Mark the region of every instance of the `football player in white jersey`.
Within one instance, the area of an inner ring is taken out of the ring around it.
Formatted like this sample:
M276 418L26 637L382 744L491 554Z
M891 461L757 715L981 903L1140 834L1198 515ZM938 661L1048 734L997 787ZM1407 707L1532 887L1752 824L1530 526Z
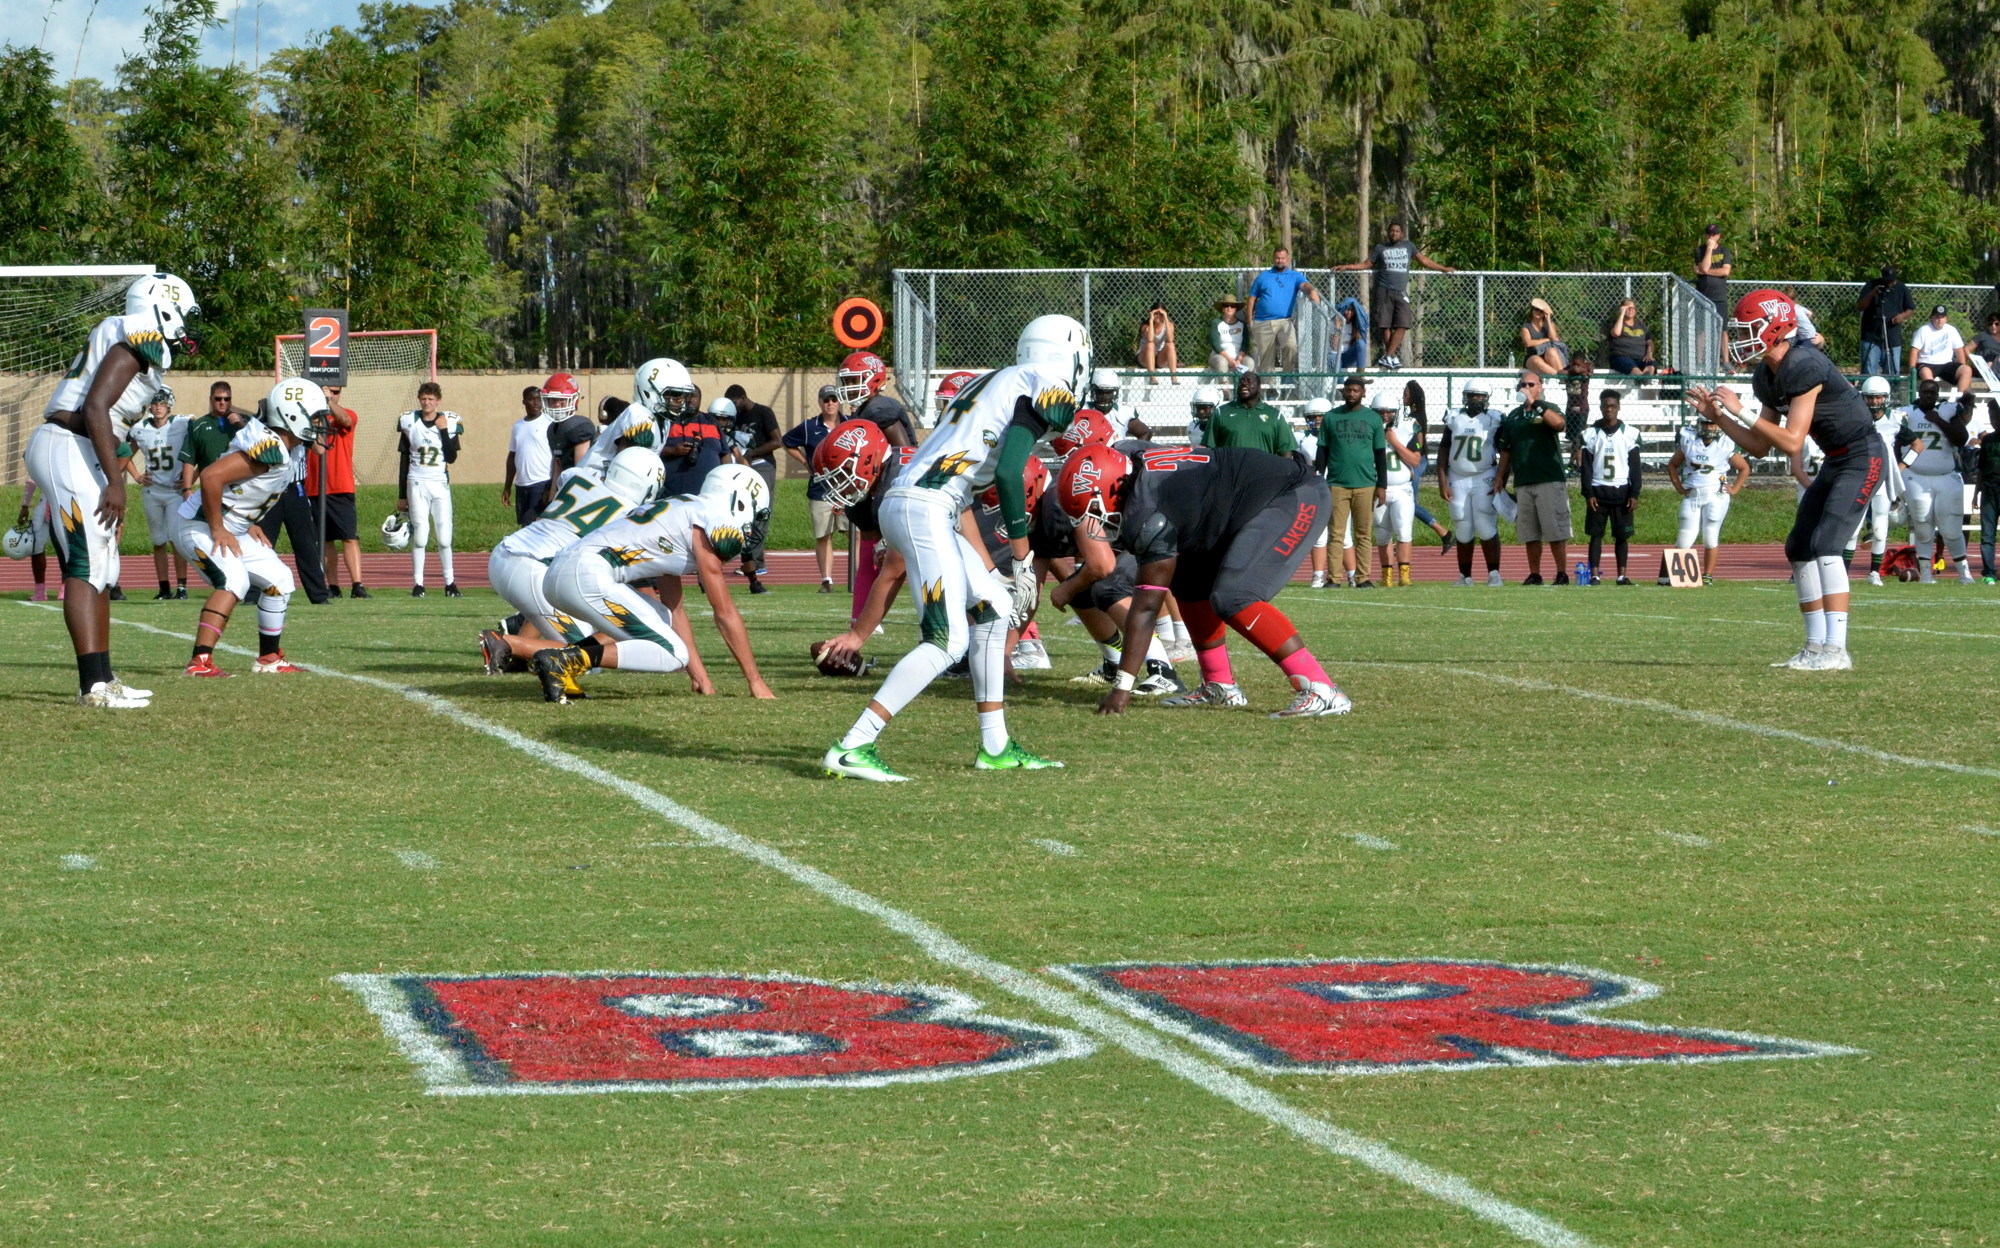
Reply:
M259 652L251 671L260 674L292 674L303 670L286 661L282 649L282 635L294 580L257 525L292 478L294 450L323 443L328 429L327 402L318 384L290 377L275 385L266 400L264 421L250 420L230 439L229 451L200 472L195 492L181 504L177 546L201 570L213 589L198 618L194 649L184 674L205 677L229 676L213 662L213 653L237 604L256 587Z
M582 465L601 473L618 451L635 446L658 451L662 441L662 421L678 419L694 393L691 376L680 362L662 357L646 361L635 370L632 401L600 431Z
M1666 471L1668 481L1681 496L1675 547L1690 548L1698 535L1702 541L1704 581L1711 580L1722 526L1734 498L1749 480L1749 463L1733 442L1724 440L1714 419L1706 413L1698 413L1694 427L1681 429Z
M1592 584L1599 583L1603 536L1608 523L1613 534L1617 585L1633 585L1627 573L1630 541L1643 477L1640 436L1634 427L1622 421L1622 394L1608 387L1600 393L1600 418L1586 429L1576 454L1586 506L1586 530L1589 540L1588 560Z
M1438 483L1454 525L1460 574L1457 585L1472 586L1472 544L1476 539L1484 553L1488 586L1502 585L1494 485L1496 457L1494 438L1503 414L1490 409L1490 383L1477 378L1465 382L1461 390L1462 408L1447 414L1438 453Z
M591 638L575 645L543 650L532 660L547 701L560 703L581 695L580 679L594 669L614 669L668 673L688 669L698 693L712 693L682 600L684 575L695 574L713 611L719 632L744 674L753 698L776 698L759 673L742 617L734 604L724 567L769 523L769 490L754 469L726 464L710 472L699 495L672 497L635 510L576 542L554 558L544 580L544 594L555 608L595 629ZM658 597L640 591L638 585L658 578Z
M1393 387L1383 389L1371 399L1371 408L1383 422L1387 445L1386 466L1387 488L1382 501L1375 509L1375 523L1383 564L1385 586L1410 585L1410 546L1416 501L1414 468L1421 462L1423 448L1422 431L1402 409L1401 401Z
M124 463L118 448L163 382L176 350L185 356L194 350L188 321L200 311L191 289L178 277L157 273L137 279L127 291L125 313L99 321L45 407L42 424L30 434L24 456L27 472L47 498L64 582L64 617L77 659L80 703L93 707L132 708L147 706L150 693L125 686L113 674L109 654L109 589L118 582L118 533L125 517Z
M1964 487L1956 452L1969 440L1966 415L1957 401L1940 401L1938 380L1926 377L1918 383L1917 402L1903 409L1894 447L1902 468L1902 478L1921 583L1934 583L1934 542L1941 531L1947 555L1956 566L1961 583L1975 582L1969 567L1964 532Z
M540 517L502 540L489 556L488 574L491 587L535 628L534 638L485 629L479 637L486 674L527 671L536 653L551 647L575 644L589 638L591 630L547 602L543 585L549 565L565 548L635 509L658 499L667 474L658 454L646 448L629 448L616 455L602 476L583 467L566 470L553 483L555 491Z
M1870 564L1869 583L1875 587L1883 584L1881 571L1887 548L1892 515L1903 496L1901 469L1892 455L1887 463L1882 487L1871 495L1866 515L1850 540L1847 556L1851 564L1853 551L1864 528L1870 531ZM1893 446L1901 426L1901 413L1890 408L1891 386L1883 376L1868 376L1858 388L1874 421L1877 435L1882 438L1885 446Z
M919 605L920 643L900 660L856 722L822 759L827 774L879 781L903 781L880 758L874 743L889 721L961 656L969 653L981 741L973 765L978 770L1041 769L1061 765L1024 750L1008 733L1003 705L1009 622L1026 623L1036 604L1040 582L1030 550L1024 481L1027 461L1044 439L1067 428L1077 409L1077 391L1089 373L1090 340L1083 326L1068 316L1049 315L1032 320L1018 339L1016 365L985 374L961 388L938 427L880 503L879 529L904 559ZM1012 585L990 567L983 551L961 528L960 516L989 484L996 486L1014 558Z
M190 417L171 414L175 397L171 388L161 387L148 408L148 419L132 426L128 437L135 448L134 463L142 489L141 497L159 585L156 600L186 599L187 561L174 545L178 522L178 510L181 503L179 455L187 433ZM171 549L176 581L169 581L169 554Z
M448 467L458 456L464 426L456 412L441 409L441 386L429 380L418 387L419 408L399 416L399 493L397 510L411 519L412 597L425 597L425 553L435 525L441 570L447 597L461 597L455 582L453 551L453 506Z

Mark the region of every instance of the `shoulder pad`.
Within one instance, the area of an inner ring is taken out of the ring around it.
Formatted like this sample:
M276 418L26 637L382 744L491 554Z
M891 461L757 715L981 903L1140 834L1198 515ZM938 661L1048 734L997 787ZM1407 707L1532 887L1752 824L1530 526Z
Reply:
M1170 526L1166 517L1157 510L1143 519L1136 530L1123 535L1128 539L1130 548L1136 551L1149 551L1164 540L1171 544Z

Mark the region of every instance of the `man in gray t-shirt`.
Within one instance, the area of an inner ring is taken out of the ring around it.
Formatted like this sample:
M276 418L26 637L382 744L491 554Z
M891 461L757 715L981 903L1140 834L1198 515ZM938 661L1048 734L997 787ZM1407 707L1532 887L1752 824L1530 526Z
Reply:
M1457 270L1433 261L1406 238L1401 222L1390 222L1386 242L1376 245L1367 259L1353 264L1334 266L1336 272L1372 270L1373 277L1370 315L1380 343L1378 362L1384 369L1401 368L1400 350L1404 338L1414 322L1407 294L1409 277L1414 264L1436 272L1453 273Z

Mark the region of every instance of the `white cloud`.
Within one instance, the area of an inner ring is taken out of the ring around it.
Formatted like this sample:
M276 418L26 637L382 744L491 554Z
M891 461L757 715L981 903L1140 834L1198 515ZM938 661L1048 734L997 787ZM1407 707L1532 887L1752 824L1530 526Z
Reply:
M72 74L109 80L115 77L118 65L140 48L146 23L145 0L97 0L93 8L92 0L17 0L0 6L0 43L40 47L51 55L59 82L68 80ZM233 44L236 61L249 66L260 51L266 57L279 48L304 44L331 25L357 26L360 0L238 0L219 0L221 24L205 33L203 63L220 65L230 62Z

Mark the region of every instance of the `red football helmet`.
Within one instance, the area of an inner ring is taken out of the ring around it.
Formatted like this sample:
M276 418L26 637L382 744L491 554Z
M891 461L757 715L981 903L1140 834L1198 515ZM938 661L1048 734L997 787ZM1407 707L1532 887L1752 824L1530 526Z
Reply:
M1727 327L1728 347L1731 361L1738 365L1746 364L1762 356L1773 347L1788 339L1798 328L1798 315L1793 299L1779 291L1763 287L1748 293L1738 301Z
M1079 447L1067 457L1057 477L1057 502L1074 523L1080 524L1087 519L1097 519L1107 540L1116 539L1122 520L1121 494L1133 468L1126 456L1107 444Z
M572 375L564 371L549 376L542 385L541 410L558 422L576 414L580 390Z
M1047 467L1039 456L1030 456L1023 474L1026 513L1032 516L1048 484L1049 474ZM995 508L999 506L997 485L991 485L979 495L978 501L986 508Z
M844 358L836 374L836 386L841 402L850 406L862 402L880 392L888 378L888 367L880 357L869 351L854 351Z
M1085 408L1076 412L1067 428L1052 439L1052 447L1057 454L1065 457L1081 446L1110 444L1114 437L1114 431L1108 416L1096 408Z
M879 426L868 420L850 419L835 426L816 448L812 462L813 474L825 487L831 500L841 506L852 506L864 499L872 488L890 447Z
M950 404L964 386L980 374L970 371L960 371L949 374L939 381L933 399L937 418L941 420Z

